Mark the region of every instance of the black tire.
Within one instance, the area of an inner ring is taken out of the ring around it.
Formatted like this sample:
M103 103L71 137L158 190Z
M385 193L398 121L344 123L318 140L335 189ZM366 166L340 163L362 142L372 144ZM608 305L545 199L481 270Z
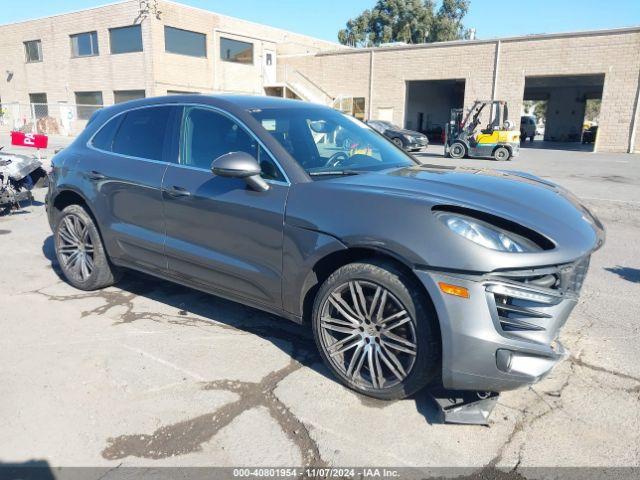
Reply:
M312 312L312 324L315 341L324 363L344 385L364 395L385 400L401 399L411 395L427 385L439 373L441 357L440 335L436 311L429 298L425 296L417 282L390 263L382 261L367 261L348 264L335 271L322 285L315 299ZM353 323L347 320L353 332L333 334L333 317L339 312L335 306L335 295L343 289L350 289L354 284L360 285L365 311L370 308L372 321L365 324L364 316L357 320L359 327L353 327ZM395 349L409 344L400 344L383 332L393 330L395 337L405 338L416 347L409 347L414 354L409 354ZM355 336L332 354L329 350L340 341L333 337L329 345L326 332L336 335ZM378 372L387 376L371 375L370 361ZM358 344L343 353L339 352L354 341ZM397 366L397 360L401 365L394 374L389 359ZM376 385L374 377L385 380ZM387 292L376 297L373 292ZM395 308L397 318L391 321ZM378 311L373 315L378 298ZM358 371L352 364L360 364ZM400 326L391 326L396 323L405 323ZM328 328L326 318L331 318ZM371 334L378 337L372 339Z
M392 142L399 148L404 149L404 143L402 139L398 137L394 137L396 138L392 138Z
M54 240L56 256L65 279L76 288L87 291L98 290L112 285L118 281L121 276L121 271L111 264L104 249L100 235L92 218L81 205L69 205L58 216L54 231Z
M501 146L497 148L493 151L493 156L496 161L507 161L511 159L511 153L508 148L504 147L505 146Z
M466 147L463 143L459 142L454 142L451 146L449 150L449 155L451 158L458 159L462 159L466 156L467 152Z

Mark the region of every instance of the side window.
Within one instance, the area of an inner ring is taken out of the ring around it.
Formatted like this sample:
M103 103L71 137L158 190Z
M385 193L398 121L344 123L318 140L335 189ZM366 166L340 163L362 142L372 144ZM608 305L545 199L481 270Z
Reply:
M120 115L112 119L102 126L98 132L93 138L92 144L95 148L106 151L112 151L114 139L115 135L122 120L123 116Z
M112 152L130 156L159 161L163 160L163 150L170 113L173 107L167 106L143 108L130 111L125 114L113 142Z
M252 136L242 127L225 115L209 109L197 108L187 109L183 124L183 137L181 159L181 164L208 170L215 159L222 155L232 152L245 152L251 154L260 162L263 178L284 181L282 173L269 156Z

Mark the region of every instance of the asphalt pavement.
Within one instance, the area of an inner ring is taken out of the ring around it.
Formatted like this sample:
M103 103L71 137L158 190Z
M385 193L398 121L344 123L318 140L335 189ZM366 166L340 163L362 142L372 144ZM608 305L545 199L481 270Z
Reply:
M640 467L640 186L640 156L524 148L521 157L507 164L483 160L454 161L440 156L441 147L433 147L418 156L425 163L527 171L563 184L581 198L607 227L607 244L594 255L580 302L560 336L572 355L542 382L530 388L501 394L489 427L442 425L435 405L426 392L404 401L382 402L359 396L337 383L321 363L307 329L253 309L139 274L130 274L116 286L99 292L80 292L60 279L44 208L40 201L13 215L0 218L0 464L38 461L51 466L96 466L112 468L106 478L126 466L327 466L466 467L498 478L532 478L538 475L527 467Z

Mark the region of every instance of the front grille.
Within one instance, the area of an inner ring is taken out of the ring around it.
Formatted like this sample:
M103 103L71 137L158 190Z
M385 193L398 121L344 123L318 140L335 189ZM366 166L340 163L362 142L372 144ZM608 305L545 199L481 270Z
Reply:
M575 262L555 267L535 269L495 272L489 276L490 280L487 284L487 299L493 315L503 332L521 337L533 339L540 334L544 336L551 335L565 319L560 320L554 317L563 310L556 308L564 299L575 299L581 289L588 270L590 258L585 257Z
M487 288L496 317L503 331L508 332L536 332L545 331L548 326L546 320L553 316L545 310L559 302L557 297L542 294L536 291L517 288L505 285L493 284Z

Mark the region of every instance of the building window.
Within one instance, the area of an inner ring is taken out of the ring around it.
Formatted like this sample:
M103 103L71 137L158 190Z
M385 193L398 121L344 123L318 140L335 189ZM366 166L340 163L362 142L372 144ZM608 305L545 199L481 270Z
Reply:
M28 63L41 62L43 59L42 55L42 51L41 40L34 40L25 42L24 41L26 62Z
M253 44L222 37L220 39L220 55L222 60L231 62L247 64L253 64Z
M201 33L194 32L171 27L165 26L165 49L167 52L191 56L198 57L206 57L206 35Z
M75 92L75 99L77 107L77 115L79 119L87 120L98 110L103 106L102 92L96 91L98 92Z
M133 100L145 98L145 90L122 90L118 91L114 91L114 101L116 104L125 102Z
M78 57L95 56L99 54L97 32L93 31L94 32L89 32L71 35L71 39L72 57Z
M49 115L47 97L46 93L30 93L29 98L33 114L36 119L47 117Z
M110 41L110 50L112 54L118 54L135 52L139 52L143 51L143 45L141 27L140 25L134 25L132 26L113 28L109 29Z

